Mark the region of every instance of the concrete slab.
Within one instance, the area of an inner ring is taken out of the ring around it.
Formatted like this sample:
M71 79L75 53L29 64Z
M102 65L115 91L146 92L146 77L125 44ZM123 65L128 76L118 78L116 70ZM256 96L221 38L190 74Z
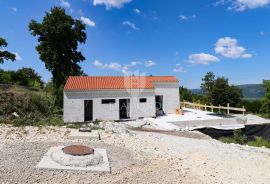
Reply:
M75 129L71 131L68 137L68 138L73 139L81 139L96 140L100 140L100 136L99 131L95 130L94 130L90 132L79 132L79 130Z
M200 128L208 127L220 129L238 129L242 127L246 124L248 118L239 116L237 117L229 118L225 118L211 112L184 108L184 115L168 114L168 115L155 118L145 118L152 126L152 124L156 126L157 126L162 129L169 130L192 130Z
M108 160L107 153L105 149L93 148L102 155L103 159L103 163L93 166L81 167L63 166L53 161L50 155L54 152L58 150L63 148L65 146L54 146L56 147L51 147L41 160L37 165L36 168L41 169L53 169L72 170L78 170L85 171L104 172L110 172L110 165Z

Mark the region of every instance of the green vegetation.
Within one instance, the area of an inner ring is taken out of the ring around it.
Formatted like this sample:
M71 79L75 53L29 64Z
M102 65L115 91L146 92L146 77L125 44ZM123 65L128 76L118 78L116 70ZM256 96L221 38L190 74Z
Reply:
M242 90L243 95L243 99L246 100L251 101L256 100L260 100L264 95L265 97L265 90L263 84L246 84L244 85L237 85L235 86L241 90ZM198 95L202 95L203 93L201 89L191 89L192 93Z
M260 100L265 94L265 90L263 84L248 84L244 85L238 85L237 87L242 90L243 94L245 100Z
M191 90L186 89L188 88L180 87L179 89L180 97L182 101L187 101L204 104L212 104L216 106L220 105L226 107L228 102L230 106L239 107L246 107L247 113L251 113L256 114L264 118L270 119L270 80L264 80L262 85L245 85L239 86L229 85L228 79L221 77L217 77L211 72L207 72L207 73L202 80L201 89ZM250 101L246 98L243 98L242 89L244 90L244 95L248 95L252 97ZM264 95L264 97L260 99L255 100L259 95Z
M54 7L49 11L51 12L47 12L41 23L36 22L38 21L32 20L29 24L29 29L32 35L38 37L38 41L39 43L36 49L40 55L40 59L45 63L45 67L52 73L52 81L54 89L54 94L56 97L56 104L61 108L63 101L63 88L68 76L72 76L83 75L83 71L79 65L79 63L85 60L85 59L81 52L77 51L78 49L78 44L85 43L86 39L85 26L80 20L75 20L70 16L66 14L64 9L59 7Z
M207 73L203 79L202 78L203 83L201 84L201 88L203 92L207 99L207 103L209 104L225 106L226 106L228 102L231 106L237 106L241 100L242 96L243 98L242 91L233 85L229 85L228 79L227 79L223 77L218 77L216 78L214 74L211 72L207 72Z
M39 89L43 88L44 84L44 83L42 80L40 75L36 73L33 69L29 68L22 68L16 71L7 71L0 69L0 84L14 84L23 86L28 87Z
M35 126L49 125L60 126L64 124L62 119L62 115L61 109L54 105L54 97L51 95L38 90L33 90L26 88L18 86L7 85L5 86L0 86L0 100L1 104L0 109L0 123L11 124L15 126L24 126L28 125ZM20 117L15 117L12 113L16 112Z
M253 140L249 140L246 136L241 134L241 130L235 130L234 132L234 136L230 137L222 137L218 139L224 143L233 143L237 144L253 146L258 147L263 147L270 148L270 140L265 139L261 137L257 137L257 135Z
M0 64L4 63L5 60L8 60L15 61L16 57L16 55L12 53L5 50L4 51L4 47L7 47L8 44L5 39L0 37Z

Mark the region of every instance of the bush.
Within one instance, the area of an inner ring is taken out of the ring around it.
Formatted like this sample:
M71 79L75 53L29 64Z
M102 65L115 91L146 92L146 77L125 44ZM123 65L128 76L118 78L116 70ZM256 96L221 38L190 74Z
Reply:
M255 140L251 141L250 140L247 144L250 146L260 147L264 146L265 147L270 148L270 141L265 139L261 137L255 137Z
M11 122L9 122L15 126L62 126L64 125L63 118L60 116L53 116L48 118L42 119L32 119L28 118L16 119Z
M247 111L247 112L254 113L259 113L262 105L262 101L260 100L241 100L241 101L238 106L240 107L244 106Z
M231 143L240 144L242 145L247 143L247 137L241 134L241 130L235 130L234 132L234 136L232 137L221 137L219 140L225 143Z

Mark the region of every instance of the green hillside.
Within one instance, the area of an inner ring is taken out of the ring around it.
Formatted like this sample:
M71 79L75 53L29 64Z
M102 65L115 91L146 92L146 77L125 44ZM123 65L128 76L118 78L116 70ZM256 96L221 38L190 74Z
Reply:
M248 99L253 100L262 98L265 94L264 88L262 84L247 84L243 85L239 85L236 87L240 87L238 88L242 89L243 94L245 99Z
M262 84L246 84L242 85L238 85L237 87L241 89L243 93L244 98L248 100L254 100L262 98L264 96L265 92ZM201 89L191 89L192 93L197 94L202 94L202 93Z

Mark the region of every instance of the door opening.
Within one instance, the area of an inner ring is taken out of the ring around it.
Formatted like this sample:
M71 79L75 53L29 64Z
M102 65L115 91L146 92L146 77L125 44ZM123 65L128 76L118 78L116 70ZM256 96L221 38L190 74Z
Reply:
M84 121L92 121L93 119L93 101L91 100L85 100L84 103Z
M119 99L119 118L122 119L130 119L130 99Z
M156 116L161 116L165 114L163 110L163 96L155 96L156 108Z

